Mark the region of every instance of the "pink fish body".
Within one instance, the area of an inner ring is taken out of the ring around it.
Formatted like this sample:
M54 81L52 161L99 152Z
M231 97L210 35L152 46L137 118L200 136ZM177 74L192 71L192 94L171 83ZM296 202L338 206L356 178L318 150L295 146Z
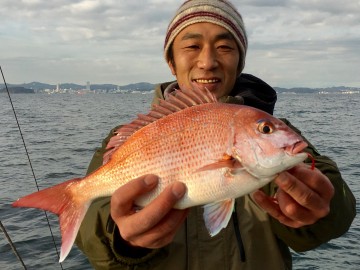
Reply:
M218 103L210 92L204 93L198 89L188 93L179 91L167 101L163 101L147 115L140 115L135 121L119 129L117 136L111 139L109 154L105 156L106 163L93 173L81 179L74 179L23 197L12 204L16 207L32 207L47 210L59 215L62 243L60 261L64 260L70 251L83 218L91 202L96 198L110 195L121 186L138 177L147 174L157 174L160 178L159 185L150 193L136 200L139 206L145 206L162 192L167 185L176 181L186 183L187 191L184 197L176 204L176 208L182 209L198 205L204 205L204 220L210 234L215 235L228 224L233 209L234 199L259 189L274 179L278 173L288 169L303 161L308 155L301 152L307 145L301 137L279 120L264 112L248 106Z

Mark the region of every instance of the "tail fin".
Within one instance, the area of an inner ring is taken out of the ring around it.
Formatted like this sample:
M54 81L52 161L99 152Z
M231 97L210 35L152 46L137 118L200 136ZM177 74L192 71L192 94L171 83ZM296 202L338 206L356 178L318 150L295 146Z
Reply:
M62 243L60 255L60 263L64 260L69 253L73 244L82 221L87 211L91 201L80 194L73 194L71 187L83 178L76 178L54 186L28 195L19 199L11 205L15 207L22 207L37 208L53 212L59 216L60 227L62 239Z

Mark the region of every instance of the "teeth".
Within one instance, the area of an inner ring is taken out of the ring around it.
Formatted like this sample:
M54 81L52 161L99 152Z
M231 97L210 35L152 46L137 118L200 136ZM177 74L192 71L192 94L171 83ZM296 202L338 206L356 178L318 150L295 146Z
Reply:
M212 79L208 80L204 79L198 79L194 81L196 81L196 82L205 84L210 83L214 83L218 82L218 80Z

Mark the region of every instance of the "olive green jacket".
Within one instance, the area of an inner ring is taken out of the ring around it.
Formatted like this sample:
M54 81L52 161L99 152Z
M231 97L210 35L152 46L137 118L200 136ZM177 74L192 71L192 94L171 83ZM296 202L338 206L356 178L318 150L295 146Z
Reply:
M252 199L249 195L236 199L235 211L227 227L214 237L210 236L204 224L201 206L191 208L188 217L177 233L172 243L162 248L153 250L141 249L130 249L121 238L117 227L110 217L110 198L102 198L95 200L89 209L82 224L76 240L78 246L88 258L95 269L153 269L190 270L205 269L209 270L230 269L272 269L276 270L293 268L289 248L299 252L309 250L343 234L347 231L356 213L354 197L346 184L343 180L335 163L328 158L319 154L311 144L306 150L315 158L317 168L323 172L331 181L335 188L335 195L331 202L331 210L329 215L312 225L296 229L285 226L267 215ZM88 174L102 165L102 158L108 141L113 135L113 130L103 142L102 147L96 151L89 167ZM244 93L245 99L229 97L223 102L242 103L248 104L257 99L249 98ZM275 103L277 97L272 94L265 98L265 110L271 113L273 108L269 103ZM269 195L274 195L276 191L275 183L270 183L262 189ZM155 97L162 98L168 83L157 87ZM288 122L284 120L295 131L300 132Z

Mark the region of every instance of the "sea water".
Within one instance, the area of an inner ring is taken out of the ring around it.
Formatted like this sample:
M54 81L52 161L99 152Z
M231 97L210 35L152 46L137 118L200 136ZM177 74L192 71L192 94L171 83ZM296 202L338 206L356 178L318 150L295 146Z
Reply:
M95 150L113 127L131 120L139 113L147 113L152 99L152 92L137 93L73 95L69 94L13 94L11 97L26 145L26 153L7 94L0 94L0 218L28 269L61 269L48 224L44 212L38 210L12 208L10 204L18 198L36 190L35 178L40 189L77 177L83 176ZM360 94L279 94L275 113L276 117L285 117L301 130L319 152L330 157L336 161L344 178L358 199L360 195L360 142L360 117ZM359 269L360 265L359 249L360 235L360 220L358 216L346 234L323 245L314 250L302 253L293 252L294 269ZM4 235L0 231L0 269L22 269L22 265L16 257ZM69 255L62 264L63 269L91 269L86 257L74 246ZM61 241L59 233L57 217L49 212L48 217L58 248ZM27 152L31 161L31 167L28 161ZM360 208L357 203L357 213Z

